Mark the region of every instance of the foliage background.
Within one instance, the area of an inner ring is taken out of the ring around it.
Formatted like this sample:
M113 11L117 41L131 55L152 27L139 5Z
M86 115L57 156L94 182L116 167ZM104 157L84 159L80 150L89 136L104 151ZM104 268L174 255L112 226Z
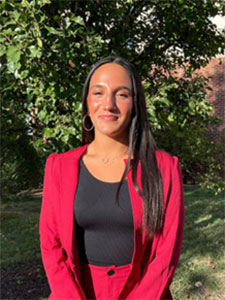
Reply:
M207 64L215 55L224 53L225 45L224 32L219 32L209 18L218 15L225 15L224 1L208 0L170 0L159 1L155 0L141 1L125 0L103 1L99 0L79 1L22 0L18 1L2 0L1 5L1 31L0 35L1 49L1 101L2 105L1 122L2 145L0 158L2 177L2 191L3 195L24 189L41 186L44 162L49 153L65 151L80 145L81 131L81 93L83 84L92 64L102 57L109 55L119 55L134 63L144 81L150 124L159 148L163 149L179 157L182 165L185 183L199 183L220 192L224 185L221 177L224 152L221 145L209 140L207 136L208 125L220 122L213 115L211 105L206 98L207 80L195 74L195 70ZM179 79L176 75L176 66L183 68L183 77Z

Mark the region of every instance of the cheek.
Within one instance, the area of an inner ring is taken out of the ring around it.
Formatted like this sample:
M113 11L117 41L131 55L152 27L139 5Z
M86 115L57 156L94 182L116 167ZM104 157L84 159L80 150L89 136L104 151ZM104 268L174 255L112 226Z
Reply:
M132 113L133 105L133 101L127 101L129 102L125 102L121 104L121 111L123 111L123 113L130 114Z
M88 108L89 112L96 111L100 105L100 100L95 98L95 99L91 97L88 97L87 100Z

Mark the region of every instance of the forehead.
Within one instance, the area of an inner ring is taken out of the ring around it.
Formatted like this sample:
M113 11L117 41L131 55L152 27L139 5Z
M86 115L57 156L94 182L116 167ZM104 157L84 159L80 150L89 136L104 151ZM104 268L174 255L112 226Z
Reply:
M128 72L123 66L113 63L108 63L99 67L93 74L90 81L90 87L95 84L101 84L113 86L119 85L117 86L123 85L128 86L126 87L132 88L132 84L129 73Z

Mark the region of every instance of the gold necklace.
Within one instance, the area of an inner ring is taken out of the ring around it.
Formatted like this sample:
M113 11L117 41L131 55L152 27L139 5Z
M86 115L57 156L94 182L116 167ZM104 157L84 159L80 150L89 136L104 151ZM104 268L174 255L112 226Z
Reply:
M102 162L106 165L108 165L112 163L117 159L128 153L129 149L130 148L126 149L126 151L119 155L111 158L105 158L99 155L96 150L94 146L93 145L93 149L96 155L101 161Z

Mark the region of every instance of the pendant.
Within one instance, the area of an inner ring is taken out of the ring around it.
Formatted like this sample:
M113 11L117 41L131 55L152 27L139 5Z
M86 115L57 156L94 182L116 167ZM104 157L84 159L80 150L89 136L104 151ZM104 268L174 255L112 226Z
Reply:
M113 159L107 158L103 158L101 159L103 163L107 165L108 164L111 162L109 161Z

